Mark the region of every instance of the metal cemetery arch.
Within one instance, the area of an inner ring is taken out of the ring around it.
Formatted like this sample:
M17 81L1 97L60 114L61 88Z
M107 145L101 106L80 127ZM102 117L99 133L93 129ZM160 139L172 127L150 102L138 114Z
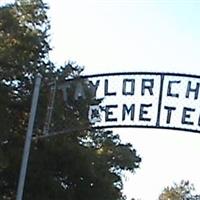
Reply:
M95 97L104 99L100 105L91 105L89 110L88 115L92 128L96 129L107 128L123 128L127 127L144 128L154 128L179 130L200 133L200 98L199 94L200 86L200 76L183 74L171 73L147 72L124 72L122 73L111 73L82 76L79 78L87 80ZM68 79L62 84L57 83L57 89L63 93L64 101L68 101L68 90L70 81L71 83L75 79ZM77 84L73 98L85 98L85 92L81 84ZM47 117L47 124L49 124L51 120L51 111ZM46 127L46 132L48 135L48 127ZM55 87L51 90L55 92Z
M79 80L87 80L88 85L93 98L99 99L103 99L102 103L95 105L90 105L88 113L88 117L91 123L91 128L95 129L110 128L123 128L128 127L169 129L187 131L198 133L200 133L200 99L199 95L200 85L200 76L183 74L150 72L125 72L123 73L117 73L99 74L79 77ZM32 137L33 128L35 117L41 80L42 79L41 75L37 75L36 78L28 126L25 143L24 151L17 191L17 195L16 200L22 200L27 167ZM63 94L63 99L67 104L68 98L69 83L78 79L69 79L62 83L54 83L51 87L51 93L44 128L44 137L61 133L64 133L78 130L76 128L58 131L53 133L49 131L52 118L52 113L55 102L54 102L56 90L60 90ZM81 98L86 98L86 93L80 81L76 83L74 93L72 96L75 100Z

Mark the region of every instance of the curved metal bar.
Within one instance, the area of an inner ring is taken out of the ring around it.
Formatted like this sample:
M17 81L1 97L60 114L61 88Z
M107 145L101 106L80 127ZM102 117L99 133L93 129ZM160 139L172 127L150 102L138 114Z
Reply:
M84 75L80 76L79 78L83 79L92 78L101 77L110 76L114 76L131 75L157 75L172 76L183 77L200 78L200 75L188 74L180 73L164 72L147 72L143 71L145 72L119 72L103 73L98 74ZM71 78L69 79L65 80L67 81L71 81L75 79Z

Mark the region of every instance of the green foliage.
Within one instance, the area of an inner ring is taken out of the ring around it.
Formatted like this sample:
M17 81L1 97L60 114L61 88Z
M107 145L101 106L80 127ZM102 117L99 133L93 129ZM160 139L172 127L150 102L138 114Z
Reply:
M48 59L48 52L50 49L48 42L48 34L49 24L46 13L47 6L41 2L43 1L22 1L18 0L15 4L11 4L0 7L0 95L0 147L0 199L14 199L19 171L19 169L24 141L24 135L26 130L31 99L31 91L33 87L32 81L35 73L39 71L43 74L48 73L52 67L52 66Z
M65 66L60 68L56 71L48 56L50 49L48 32L50 27L46 12L49 7L40 0L17 0L16 3L0 7L0 121L0 199L15 199L19 171L24 143L24 139L28 120L34 78L36 73L40 72L43 76L42 84L37 115L34 132L34 139L32 143L29 165L24 194L24 199L33 200L53 200L57 199L90 200L121 200L126 198L122 193L123 184L121 178L121 174L122 170L129 170L133 172L138 167L141 160L137 155L131 144L122 144L118 135L114 134L110 131L100 130L91 130L87 117L87 113L89 105L95 102L97 105L101 100L94 99L88 86L87 80L82 80L78 77L84 69L70 62ZM41 137L44 123L46 110L49 97L49 83L56 78L60 81L66 78L73 78L76 80L70 83L69 93L73 94L77 83L81 81L86 91L86 99L70 99L68 106L62 100L62 94L60 91L56 93L56 105L53 112L53 120L50 126L51 131L60 130L64 130L69 127L75 127L77 130L65 131L61 134L45 138Z
M14 81L16 87L16 81L18 87L23 89L21 90L26 92L27 86L29 90L31 85L27 83L33 77L36 72L44 73L50 70L52 65L48 58L48 53L50 49L48 36L48 32L50 27L46 12L48 8L41 0L17 0L15 4L12 4L1 7L0 18L0 80L4 80L11 85Z
M77 137L80 133L75 132L68 135L60 135L50 138L47 140L40 140L35 143L32 149L32 155L30 163L29 174L27 181L27 186L25 192L25 199L74 199L78 200L81 199L86 200L90 199L103 200L101 199L110 200L122 199L124 198L121 192L122 184L120 173L123 169L128 170L134 170L136 164L140 161L133 149L129 148L125 145L121 144L118 136L114 136L111 131L103 132L91 133L90 142L93 136L99 141L97 145L87 143L89 134L86 134L87 139ZM40 166L45 170L38 170L38 166ZM38 180L41 180L39 185L37 184Z
M198 195L194 195L193 193L195 190L194 185L189 183L189 181L185 181L183 180L178 184L175 183L173 186L169 186L164 189L162 193L159 197L159 200L196 200L200 199L200 196Z

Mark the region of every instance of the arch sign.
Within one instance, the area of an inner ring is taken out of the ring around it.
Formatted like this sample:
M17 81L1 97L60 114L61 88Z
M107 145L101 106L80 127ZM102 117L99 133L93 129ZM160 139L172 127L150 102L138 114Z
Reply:
M93 128L133 127L144 128L159 128L181 130L200 133L200 99L199 95L200 85L200 76L192 75L168 73L138 72L128 73L124 73L100 74L80 77L86 79L91 92L94 98L104 100L98 105L92 105L89 107L88 116ZM38 75L35 82L35 86L27 131L23 157L17 193L17 200L22 198L25 178L29 154L35 116L41 80L41 75ZM51 88L52 94L48 107L44 129L44 134L48 136L56 88L56 84ZM74 96L75 100L81 97L85 97L84 88L79 81L76 86ZM68 82L58 86L58 89L62 91L65 103L67 101L68 95L67 91L69 88Z
M200 133L200 96L199 92L200 88L200 76L182 74L168 73L136 72L134 73L123 73L101 74L81 77L83 78L87 78L97 98L102 98L103 100L100 105L91 105L89 109L88 116L91 123L94 128L128 127L149 128L159 128L180 130Z

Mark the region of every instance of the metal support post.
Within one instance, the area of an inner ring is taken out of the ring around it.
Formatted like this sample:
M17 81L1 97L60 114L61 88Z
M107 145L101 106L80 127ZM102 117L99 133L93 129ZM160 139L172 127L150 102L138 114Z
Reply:
M57 85L56 83L56 79L51 87L50 92L48 105L46 117L44 126L43 130L43 134L46 136L50 135L49 134L49 131L51 122L53 109L54 105L56 90Z
M38 99L40 87L42 77L39 73L36 77L34 90L32 100L31 108L28 125L25 142L24 150L23 155L20 172L19 180L18 184L16 200L22 200L24 187L25 179L26 175L27 167L29 156L31 144L33 129L35 117L38 101Z

